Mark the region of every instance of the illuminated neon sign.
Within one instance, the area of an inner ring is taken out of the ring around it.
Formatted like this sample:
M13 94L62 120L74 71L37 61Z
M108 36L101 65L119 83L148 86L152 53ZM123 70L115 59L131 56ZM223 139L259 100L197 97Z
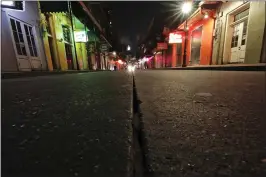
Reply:
M14 1L3 1L2 0L1 5L12 7L16 6L15 5Z
M87 36L85 31L74 31L75 42L87 42L88 40Z
M157 49L160 50L167 50L168 46L167 43L157 43Z
M178 32L172 32L174 33L170 33L169 36L169 43L172 44L178 43L182 43L182 37L183 37L182 33Z

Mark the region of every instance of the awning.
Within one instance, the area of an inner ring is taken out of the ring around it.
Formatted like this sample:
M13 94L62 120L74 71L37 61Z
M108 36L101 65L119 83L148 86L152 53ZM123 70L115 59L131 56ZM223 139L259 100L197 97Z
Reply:
M101 37L109 47L113 47L112 46L108 41L102 34Z
M86 7L84 3L76 1L70 1L73 15L74 16L82 23L86 25L86 26L89 30L88 34L89 40L94 41L99 41L100 38L102 38L110 47L111 45L108 41L104 36L101 31L101 26L99 29L98 23L92 21L96 19L93 19L95 18L90 16L89 12L87 12L88 8L84 9L82 8ZM68 1L40 1L41 11L42 13L51 12L67 12L69 11L68 6Z
M79 19L82 23L84 23L89 30L93 30L94 25L92 21L88 18L86 13L84 11L80 4L78 2L72 1L71 4L73 15Z
M93 21L97 28L99 28L100 31L102 31L102 29L100 25L91 13L88 9L86 5L81 1L79 1L79 2L83 9L91 19Z
M92 32L94 31L89 31L87 32L88 36L88 40L91 41L97 41L95 42L99 41L99 38Z
M95 34L100 37L104 38L105 41L110 45L110 44L104 36L103 37L102 31L103 31L101 26L100 25L89 10L88 9L86 5L81 1L79 1L80 5L83 7L83 11L85 11L85 12L90 18L94 23L95 28L94 29Z
M50 12L69 12L68 6L68 2L66 1L40 1L41 12L43 13ZM71 1L71 5L73 16L74 16L81 21L80 22L84 23L89 30L93 30L94 26L94 24L90 18L88 18L88 16L86 12L85 13L82 7L79 3L80 2Z
M224 3L221 1L203 1L200 5L200 6L202 9L206 9L213 10L218 8L220 4Z
M186 19L187 21L187 25L189 26L195 23L203 18L202 14L203 15L204 14L203 12L207 10L210 13L210 11L214 11L213 12L211 15L212 17L214 12L219 6L222 2L223 1L203 1L199 4L199 8L195 11ZM177 29L184 29L185 22L183 22L183 23L179 25ZM207 14L209 15L211 14L209 14Z
M187 21L187 26L189 26L194 23L202 19L203 18L201 13L200 12L200 8L199 8L194 12L186 19ZM178 26L177 30L184 30L185 22L184 22Z

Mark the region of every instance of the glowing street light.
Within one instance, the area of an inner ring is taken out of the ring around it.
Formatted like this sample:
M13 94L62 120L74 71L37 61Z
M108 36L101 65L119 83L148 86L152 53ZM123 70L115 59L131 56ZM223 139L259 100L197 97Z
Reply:
M10 6L14 6L14 4L15 6L14 1L2 1L1 4L3 5Z
M187 19L186 19L184 28L185 34L184 47L184 51L183 60L182 67L186 67L186 63L187 49L186 50L187 45L187 41L188 31L189 29L187 25ZM184 2L182 6L182 12L187 15L191 12L192 8L192 3L190 2Z
M127 47L127 51L130 51L131 49L129 45Z
M184 14L188 14L192 9L192 3L190 2L184 2L182 6L182 11Z
M118 61L119 64L123 64L123 61L122 60L118 60Z
M113 50L113 55L116 56L116 52L114 51Z

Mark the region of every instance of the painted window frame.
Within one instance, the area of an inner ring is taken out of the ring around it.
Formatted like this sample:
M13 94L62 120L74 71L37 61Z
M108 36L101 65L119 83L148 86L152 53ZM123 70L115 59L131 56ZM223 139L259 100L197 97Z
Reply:
M13 32L11 24L11 19L16 20L14 21L19 21L21 23L21 27L23 27L23 37L25 45L29 48L28 42L26 38L25 40L26 35L24 27L24 24L31 27L32 28L33 36L33 37L35 41L36 48L37 54L39 56L35 57L30 55L29 51L28 50L30 49L26 49L26 53L27 51L27 55L25 56L32 58L30 59L40 60L42 65L40 48L37 37L36 38L37 31L36 33L36 28L35 26L28 23L9 14L7 14L7 18L9 25L10 33L14 50L15 52L16 58L21 57L26 55L19 55L16 48L14 44L16 44L15 41L13 34L12 34Z
M203 28L204 26L205 25L201 24L195 28L192 30L191 29L190 36L190 52L189 61L189 65L193 64L192 63L191 57L192 49L192 35L193 31L197 30L198 28L202 27L202 36L203 34ZM200 48L200 57L199 58L201 59L201 46ZM201 45L202 47L202 37L201 39ZM199 59L199 64L197 65L200 65L200 61Z

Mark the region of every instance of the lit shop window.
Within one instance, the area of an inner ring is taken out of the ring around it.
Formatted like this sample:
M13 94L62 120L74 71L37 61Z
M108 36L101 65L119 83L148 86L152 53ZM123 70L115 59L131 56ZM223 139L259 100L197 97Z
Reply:
M3 1L2 0L1 5L11 7L15 7L15 2L13 1Z
M1 1L1 7L4 8L14 9L19 10L23 10L23 1Z

